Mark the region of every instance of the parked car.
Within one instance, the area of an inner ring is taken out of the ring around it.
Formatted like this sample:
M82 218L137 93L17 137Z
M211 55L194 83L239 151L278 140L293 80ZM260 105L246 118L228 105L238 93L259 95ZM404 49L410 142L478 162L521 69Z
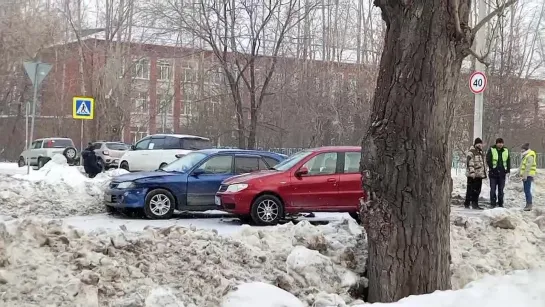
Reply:
M163 219L170 218L175 210L200 211L215 209L215 194L223 180L234 175L268 169L285 159L285 155L262 151L222 149L206 149L192 152L156 171L126 174L114 178L105 193L105 204L110 211L122 208L128 209L133 208L142 209L147 217L153 219Z
M271 170L262 171L233 177L226 180L221 184L215 199L217 208L239 216L243 220L251 220L260 225L275 225L288 214L297 214L303 212L348 212L353 218L358 219L360 198L367 197L361 187L361 176L359 170L361 147L323 147L318 149L305 150L295 154L277 165Z
M129 171L153 171L161 168L181 157L195 150L213 148L209 139L202 137L189 135L167 134L157 134L145 137L132 146L130 150L123 155L120 160L119 167Z
M73 142L70 138L62 138L51 137L47 138L37 139L31 143L31 145L28 150L24 150L20 155L18 162L19 168L28 164L31 166L37 166L40 170L55 154L60 154L64 155L69 165L76 165L79 161L79 156Z
M121 142L116 142L98 141L93 143L93 147L98 160L98 163L102 165L103 169L117 168L119 164L121 158L130 147L131 146Z

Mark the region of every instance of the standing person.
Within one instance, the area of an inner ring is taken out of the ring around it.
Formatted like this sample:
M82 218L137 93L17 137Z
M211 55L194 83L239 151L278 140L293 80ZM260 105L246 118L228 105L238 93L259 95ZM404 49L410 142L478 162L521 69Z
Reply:
M101 167L99 165L97 157L94 151L93 143L89 143L87 149L83 150L81 154L83 159L84 169L87 174L88 174L89 178L93 178L102 171Z
M497 138L494 146L493 146L488 150L486 158L489 170L490 190L490 197L491 207L495 208L496 206L503 207L504 203L504 189L506 180L506 176L510 173L510 155L508 149L504 147L504 142L502 138Z
M468 209L470 208L480 210L484 209L478 205L479 198L481 191L483 178L486 178L486 166L484 153L482 149L483 143L480 138L476 138L473 146L470 147L466 157L466 165L467 187L464 207Z
M524 207L524 211L532 211L532 194L531 189L533 180L537 172L537 165L536 152L530 149L529 143L526 143L521 147L522 151L522 160L519 174L522 178L524 191L526 200L526 206Z

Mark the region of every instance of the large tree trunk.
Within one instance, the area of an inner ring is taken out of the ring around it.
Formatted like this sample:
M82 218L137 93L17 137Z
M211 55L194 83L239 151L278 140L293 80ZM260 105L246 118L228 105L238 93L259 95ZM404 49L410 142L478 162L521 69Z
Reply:
M370 120L370 126L362 142L362 168L364 176L364 186L369 193L369 201L362 205L363 224L368 233L369 255L369 302L392 302L412 294L421 294L450 288L449 256L450 252L449 227L450 202L452 185L451 174L451 149L449 145L449 134L454 112L454 99L464 51L469 46L457 39L454 12L448 6L448 1L426 0L417 1L387 0L376 0L375 4L381 8L387 30ZM464 29L468 18L468 0L460 0L459 11L460 22Z

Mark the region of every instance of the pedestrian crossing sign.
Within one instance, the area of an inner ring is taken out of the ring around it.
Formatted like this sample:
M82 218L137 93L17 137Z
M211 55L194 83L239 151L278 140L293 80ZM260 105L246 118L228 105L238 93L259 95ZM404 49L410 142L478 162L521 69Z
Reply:
M73 118L76 119L93 119L94 117L94 98L88 97L73 97Z

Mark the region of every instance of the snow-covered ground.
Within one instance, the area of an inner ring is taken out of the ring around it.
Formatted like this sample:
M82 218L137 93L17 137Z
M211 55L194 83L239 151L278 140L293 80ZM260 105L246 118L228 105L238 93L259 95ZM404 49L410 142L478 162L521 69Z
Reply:
M225 216L217 217L218 212L209 212L196 218L182 215L167 221L122 218L105 214L101 202L103 190L111 178L123 171L111 171L92 179L85 177L78 168L67 166L62 159L58 158L26 176L26 169L0 162L0 306L157 306L288 307L311 306L321 307L364 306L348 294L360 284L368 282L361 276L364 270L366 238L364 230L345 214L317 214L312 220L330 221L328 225L313 225L307 221L263 228L243 225ZM408 298L388 306L418 307L457 306L503 306L508 303L518 306L545 306L545 233L545 182L540 175L535 182L535 211L525 213L519 209L524 205L521 182L512 181L506 185L506 209L497 209L481 212L453 206L451 220L452 285L455 290ZM453 171L453 197L465 195L465 178L462 172ZM481 196L488 197L486 185Z

